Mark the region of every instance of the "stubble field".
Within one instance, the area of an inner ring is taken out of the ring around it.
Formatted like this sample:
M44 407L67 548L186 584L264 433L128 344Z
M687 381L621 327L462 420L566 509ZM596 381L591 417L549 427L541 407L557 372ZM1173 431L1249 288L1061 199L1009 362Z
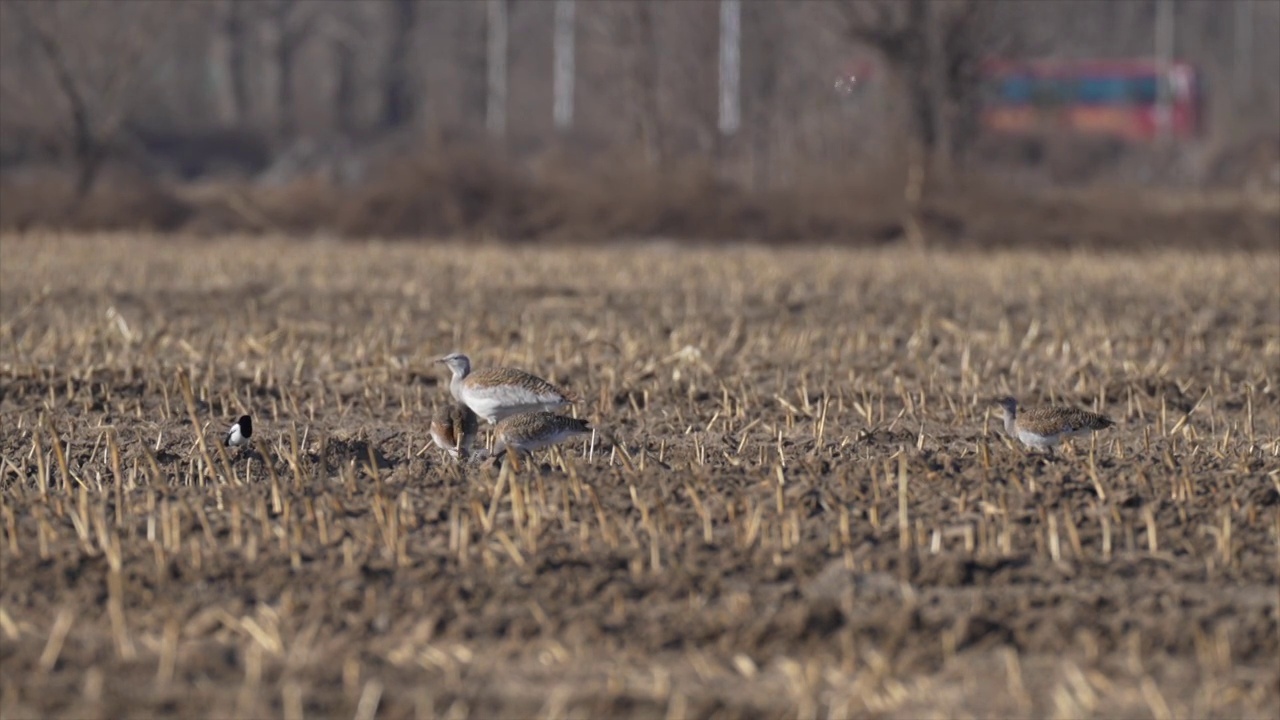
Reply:
M980 717L1275 717L1280 711L1280 292L1280 254L1178 251L1158 254L727 248L681 248L673 244L563 248L428 246L237 238L215 243L170 238L31 236L0 239L0 560L0 716L19 717ZM454 467L430 444L426 420L448 392L438 355L468 351L477 366L519 366L572 389L600 433L512 470ZM1105 411L1118 426L1047 459L1009 444L989 400L1001 394ZM218 436L242 411L254 413L258 451L225 453Z

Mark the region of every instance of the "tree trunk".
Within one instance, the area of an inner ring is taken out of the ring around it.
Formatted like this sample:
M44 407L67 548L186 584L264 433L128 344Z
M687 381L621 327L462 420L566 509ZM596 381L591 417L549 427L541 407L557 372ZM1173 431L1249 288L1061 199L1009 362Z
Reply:
M275 87L275 136L284 140L293 136L294 127L293 116L293 57L294 45L293 38L285 35L279 45L275 46L275 60L279 81Z
M270 112L268 124L277 142L291 138L296 127L294 109L294 63L296 51L306 36L308 24L304 21L300 24L296 14L300 6L296 0L278 0L262 27L263 39L268 60L263 69L264 81Z
M247 109L248 95L245 75L244 38L244 26L242 4L233 0L224 0L217 6L217 17L216 30L211 41L210 52L210 61L214 79L214 89L219 119L225 125L233 127L240 125Z
M741 0L719 0L720 19L719 30L719 100L717 128L722 136L731 137L737 133L741 122Z
M946 15L947 9L961 14L973 11L966 6L943 6L935 0L906 0L905 15L899 30L885 29L868 35L884 56L889 66L889 71L905 103L906 185L904 192L909 215L916 216L923 198L933 184L949 182L955 170L957 123L956 98L969 90L960 74L973 51L968 45L972 38L955 36L968 32L966 14Z
M354 119L353 114L356 98L355 59L354 52L345 38L333 40L331 47L334 68L333 121L336 130L343 135L349 134L354 128Z
M646 160L650 166L659 167L663 164L663 152L659 112L658 89L658 51L652 15L652 4L645 2L635 4L634 29L632 36L632 71L637 105L634 122L635 136L640 142L645 154Z
M744 101L750 121L749 130L750 137L751 183L753 189L759 191L767 189L771 183L776 112L775 108L778 80L779 57L777 24L779 7L776 2L763 3L751 3L745 6L743 36L744 44L750 42L755 51L755 72L744 66Z
M74 199L77 204L86 199L91 193L96 183L105 159L105 154L100 146L96 143L92 143L86 149L77 151L76 156L77 169L74 190Z
M556 0L555 7L553 38L553 124L557 131L564 132L570 130L573 122L575 74L575 0Z
M462 104L464 108L463 120L465 128L482 127L486 120L486 106L488 99L488 61L487 34L488 30L487 9L478 3L452 5L461 15L459 32L465 39L463 52L465 60L462 82Z
M91 193L105 157L104 145L95 131L95 116L78 84L69 69L57 40L36 26L23 8L18 15L28 32L33 34L36 42L52 69L55 81L66 101L71 114L72 154L76 167L76 180L74 186L73 204L78 204Z
M76 167L73 202L77 204L89 196L94 187L105 157L105 149L94 132L87 108L77 99L79 95L74 95L72 105L73 156Z
M261 72L262 94L259 99L263 102L263 116L258 119L261 128L274 133L279 127L281 109L278 102L280 96L281 72L279 61L279 48L283 41L281 24L274 18L266 18L259 28L260 37L267 61L262 64Z
M891 63L887 73L890 84L897 89L895 95L902 100L896 111L901 117L904 130L901 137L899 150L903 159L903 229L908 245L915 248L923 247L926 241L920 219L920 215L929 175L929 171L932 124L930 120L927 90L920 81L920 76L907 61L909 54L903 54L899 63Z
M278 138L287 139L292 137L296 128L294 113L294 89L293 76L296 41L293 37L286 33L277 47L278 82L275 102L277 110L277 121L275 132Z
M506 136L508 85L507 81L508 45L508 9L507 0L487 0L487 58L486 62L487 78L486 113L486 127L493 138L502 138Z
M383 97L381 115L381 126L389 131L405 124L414 115L413 98L410 90L408 59L412 34L416 18L416 0L395 0L391 8L391 39L383 75Z
M922 99L926 104L923 120L927 121L932 145L929 149L928 163L931 179L945 184L951 176L954 150L951 116L949 109L951 90L948 69L949 61L942 19L936 3L928 3L923 30L925 34L925 61L926 81Z

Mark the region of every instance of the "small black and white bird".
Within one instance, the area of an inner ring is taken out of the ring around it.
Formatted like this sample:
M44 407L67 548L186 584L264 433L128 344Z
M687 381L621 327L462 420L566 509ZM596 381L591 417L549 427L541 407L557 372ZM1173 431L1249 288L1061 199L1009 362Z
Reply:
M253 433L251 416L246 414L240 417L238 421L230 427L224 438L224 445L228 447L240 447L249 443Z

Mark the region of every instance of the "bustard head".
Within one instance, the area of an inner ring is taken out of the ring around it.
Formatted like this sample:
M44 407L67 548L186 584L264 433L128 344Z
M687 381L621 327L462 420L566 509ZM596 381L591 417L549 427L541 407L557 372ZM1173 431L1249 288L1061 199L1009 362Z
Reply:
M455 352L438 359L434 362L444 364L450 369L455 377L463 377L470 373L471 365L469 358L464 354Z

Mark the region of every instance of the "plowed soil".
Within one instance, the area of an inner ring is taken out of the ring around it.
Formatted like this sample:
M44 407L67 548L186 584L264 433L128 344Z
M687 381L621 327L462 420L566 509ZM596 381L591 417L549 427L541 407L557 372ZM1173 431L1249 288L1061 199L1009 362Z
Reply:
M564 248L98 236L27 235L0 239L0 560L0 714L4 717L885 717L1277 717L1280 712L1280 250L1127 253L691 248L672 243ZM520 465L457 467L430 444L426 420L448 394L440 354L468 351L476 366L519 366L573 390L598 432ZM1044 457L1007 440L990 400L1006 393L1029 405L1066 404L1108 413L1118 426ZM257 448L225 451L219 436L242 411L255 414Z

